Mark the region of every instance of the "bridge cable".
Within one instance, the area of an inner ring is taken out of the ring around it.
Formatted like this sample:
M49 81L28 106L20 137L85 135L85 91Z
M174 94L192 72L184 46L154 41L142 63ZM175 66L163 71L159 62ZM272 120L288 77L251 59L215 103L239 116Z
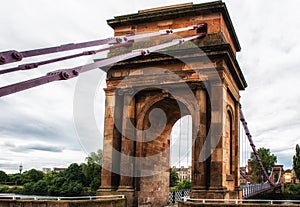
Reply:
M179 167L181 172L181 144L182 138L181 140L182 136L181 138L182 133L181 135L182 125L182 118L180 118L179 122L180 120L180 125L179 140Z
M242 126L240 124L240 129L239 127L240 133L241 145L242 147L240 155L241 154L242 161L241 165L246 167L246 165L244 161L245 161L245 153L244 138L244 134L242 130Z
M104 48L97 50L86 51L79 53L67 56L51 59L50 59L43 61L31 63L23 64L24 65L19 65L16 67L0 70L0 75L3 74L9 73L22 70L28 70L32 69L37 68L40 66L53 63L62 61L79 57L84 56L94 55L101 52L108 50L115 49L120 47L129 46L133 44L133 42L129 42L127 43L121 44L109 47Z
M111 65L118 62L130 59L136 57L148 55L152 52L158 51L169 47L181 44L185 42L200 38L206 37L206 32L201 32L194 36L184 38L180 39L176 39L170 42L165 43L147 48L132 51L132 52L117 56L105 59L92 63L76 67L69 69L65 69L53 71L48 73L44 76L26 81L13 84L6 86L0 88L0 97L4 96L31 88L52 82L71 79L77 77L81 73L82 73L105 66Z
M25 58L43 55L79 49L96 46L116 44L118 45L116 47L124 46L131 43L135 40L157 36L162 35L167 35L184 31L195 30L199 33L203 30L204 26L207 28L207 24L203 23L205 24L200 24L193 26L175 29L170 29L162 30L154 32L132 35L119 36L103 39L80 43L73 43L52 47L32 50L20 52L15 50L0 52L0 65L4 65L10 63L21 61ZM27 70L37 68L38 64L42 65L60 61L68 59L75 58L73 54L72 56L67 56L63 58L58 58L36 63L31 63L23 65L13 68L3 70L0 74L8 73L13 72L20 70ZM75 54L76 57L93 54L93 51L89 51L79 54ZM111 47L101 49L101 51L112 49Z
M244 116L242 111L240 108L240 121L241 121L245 131L247 137L249 141L251 147L253 151L255 157L258 163L260 168L262 171L263 176L268 182L269 183L273 186L275 186L275 185L270 179L264 167L257 151L255 146L251 135Z
M190 151L189 142L189 138L190 134L189 136L190 128L190 116L186 117L188 118L188 121L187 126L188 124L187 129L187 167L189 167L189 149Z

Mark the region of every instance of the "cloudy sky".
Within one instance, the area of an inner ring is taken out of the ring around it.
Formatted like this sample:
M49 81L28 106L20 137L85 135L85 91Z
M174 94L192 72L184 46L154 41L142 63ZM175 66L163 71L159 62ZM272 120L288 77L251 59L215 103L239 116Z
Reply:
M295 145L300 143L300 110L297 105L300 101L300 80L299 59L300 49L300 18L298 9L300 4L297 0L276 1L272 0L257 0L229 1L225 0L243 50L236 56L249 86L241 95L242 106L257 147L268 147L278 158L278 164L285 164L285 169L290 168ZM100 142L102 127L101 127L104 103L102 90L104 77L101 72L95 71L77 80L53 83L1 98L0 103L0 169L10 173L18 171L18 167L21 162L25 169L48 167L64 167L73 162L83 162L88 153L96 150L101 146ZM48 0L17 0L13 1L3 1L0 8L0 51L15 49L19 51L52 46L74 42L80 42L113 36L113 30L106 24L106 20L118 15L134 13L138 10L188 2L184 0L140 0L122 1L112 0L108 1L92 0L62 0L58 1ZM0 86L41 76L52 70L67 68L85 64L91 61L88 57L42 67L35 71L26 71L0 76ZM80 129L80 125L85 123L86 118L93 123L88 131L97 133L84 133L84 129ZM94 102L86 109L84 100L88 96L93 96ZM96 83L97 88L96 93L86 94L90 85L95 86ZM94 117L86 117L85 109L94 114ZM29 58L28 63L42 58ZM195 0L194 3L201 3L206 1L200 0ZM4 65L0 69L7 68L12 65ZM90 77L93 81L86 82ZM84 138L81 134L87 134ZM48 58L53 56L41 57Z

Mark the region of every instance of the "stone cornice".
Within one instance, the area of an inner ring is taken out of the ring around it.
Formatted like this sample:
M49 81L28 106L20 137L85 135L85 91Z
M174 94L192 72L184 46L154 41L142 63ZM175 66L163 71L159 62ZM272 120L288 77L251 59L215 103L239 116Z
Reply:
M244 90L247 86L247 84L239 65L233 52L229 44L221 44L223 45L205 46L200 48L204 53L199 54L199 48L184 49L167 51L168 55L163 54L163 50L161 53L151 53L150 55L134 58L114 64L109 70L127 69L142 68L160 65L166 64L177 63L181 60L186 61L197 61L201 56L204 57L205 55L212 60L218 58L223 58L228 66L229 70L232 75L238 86L239 90ZM101 68L107 72L108 68Z
M241 50L241 47L234 28L226 6L222 1L215 1L207 3L199 4L188 4L178 5L161 8L157 8L148 10L140 11L138 13L132 14L127 15L117 16L113 19L107 20L107 22L112 28L116 28L120 26L132 25L150 22L156 21L160 21L162 19L174 19L180 17L192 16L199 15L214 13L221 13L228 28L231 37L236 48L237 52Z

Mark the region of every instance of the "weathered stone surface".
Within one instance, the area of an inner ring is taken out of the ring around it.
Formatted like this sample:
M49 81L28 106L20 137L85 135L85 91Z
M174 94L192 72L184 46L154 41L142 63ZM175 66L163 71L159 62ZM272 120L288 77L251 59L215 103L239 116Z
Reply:
M118 193L126 195L128 201L127 206L162 206L167 204L169 191L170 134L173 126L177 120L186 115L191 115L193 120L192 131L194 143L192 149L192 190L190 196L194 198L242 198L239 188L239 108L240 90L244 90L247 84L236 60L235 53L241 49L224 3L220 1L198 5L188 4L146 10L135 14L116 17L112 20L108 20L108 24L115 30L115 35L136 34L157 31L164 29L175 29L189 26L204 22L208 24L208 35L203 39L167 49L168 54L156 53L116 63L108 70L107 77L105 125L104 141L102 183L98 193ZM172 39L166 36L158 38L151 38L151 41L136 41L131 47L110 51L111 56L135 49L157 44ZM195 35L195 30L177 34L183 37ZM157 114L150 114L155 110L160 110ZM202 154L203 150L208 153L208 157ZM111 148L118 152L114 153ZM199 48L204 52L200 53Z
M200 202L180 202L178 203L178 207L254 207L252 206L257 207L293 207L300 206L297 204L274 204L258 203L260 204L254 203L248 203L241 204L243 203L234 204L234 201L231 203L226 202L222 203L206 203L204 204Z
M75 201L32 201L12 200L0 200L0 206L3 207L100 207L98 206L105 207L126 207L126 200L124 199L119 198L117 199L109 199L90 201L79 201L81 200Z

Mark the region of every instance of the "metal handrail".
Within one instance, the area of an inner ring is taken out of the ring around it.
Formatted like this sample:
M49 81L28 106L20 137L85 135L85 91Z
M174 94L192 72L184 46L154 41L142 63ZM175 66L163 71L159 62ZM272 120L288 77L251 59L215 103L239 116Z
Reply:
M8 199L17 200L58 200L56 201L65 200L92 200L101 199L116 198L120 198L124 199L125 197L125 195L116 195L98 196L84 196L68 197L64 197L46 196L42 196L18 195L1 195L0 193L0 200Z
M190 198L185 198L181 201L195 202L204 203L232 203L236 204L245 203L254 203L252 204L261 203L275 204L282 203L299 204L300 204L300 200L269 200L251 199L208 199Z

